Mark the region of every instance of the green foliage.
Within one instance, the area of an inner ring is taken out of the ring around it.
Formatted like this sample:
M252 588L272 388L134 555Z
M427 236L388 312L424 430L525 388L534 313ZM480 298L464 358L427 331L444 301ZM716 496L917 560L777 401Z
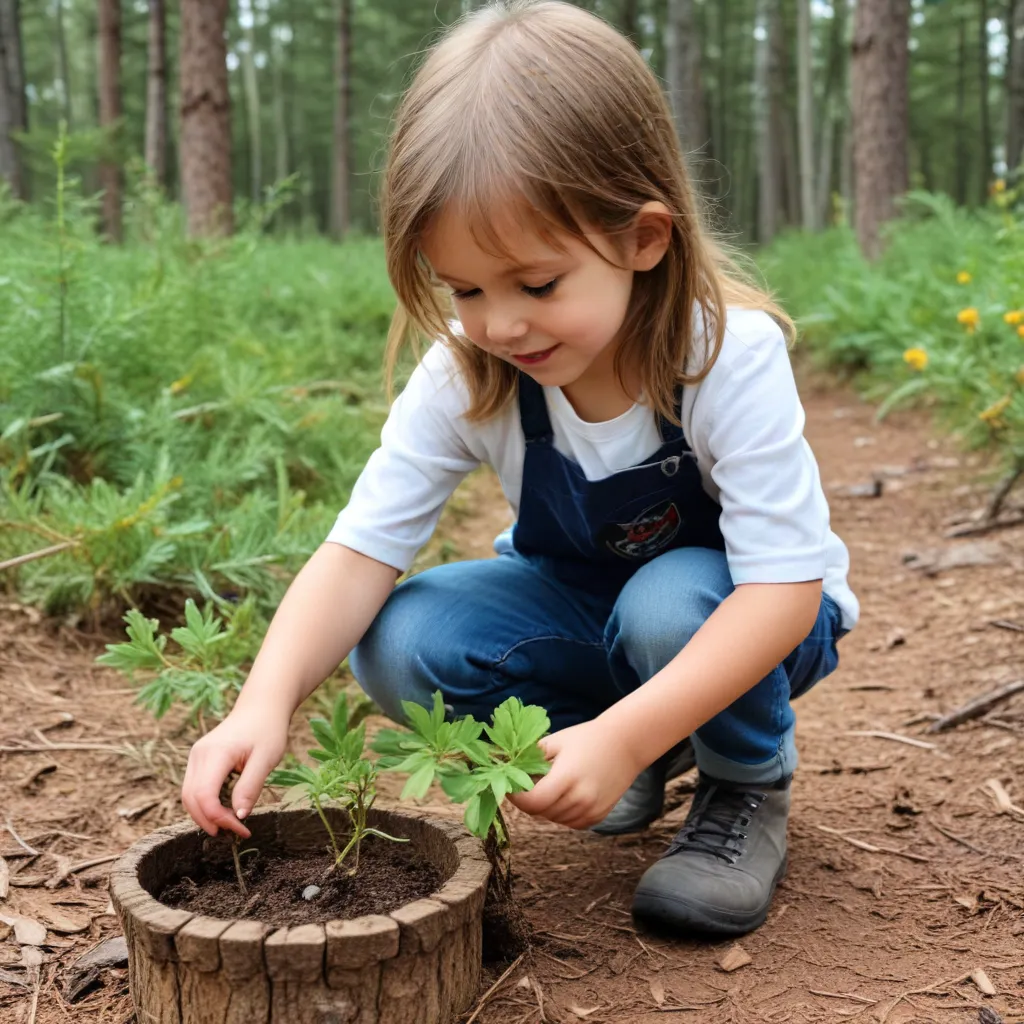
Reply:
M193 719L203 724L207 715L222 719L244 678L237 666L239 652L250 647L255 626L255 603L251 599L229 609L227 623L209 606L202 612L190 598L185 604L185 625L172 629L169 634L159 634L159 623L133 608L125 615L129 642L106 645L107 653L97 658L98 662L121 671L135 683L143 683L137 700L160 719L177 703L187 706ZM175 646L168 651L168 640Z
M323 823L330 839L335 868L339 868L351 852L354 856L354 864L349 873L357 874L361 844L366 836L371 835L396 842L408 842L367 825L367 818L376 797L377 766L363 755L365 740L365 717L373 705L367 701L360 702L350 714L346 695L342 693L336 698L331 719L315 718L310 721L310 727L320 746L309 750L309 754L317 763L315 768L300 764L293 767L276 769L267 779L268 785L294 787L315 808ZM340 848L333 830L323 810L324 801L335 801L347 810L352 826L352 832L345 847Z
M0 562L63 546L5 573L9 587L55 614L110 616L168 589L212 601L253 595L265 615L278 604L289 579L323 539L378 437L387 410L378 380L381 354L394 303L378 241L354 239L341 248L319 241L260 241L257 226L228 241L185 242L179 212L141 179L134 182L126 226L130 242L122 249L101 244L93 233L93 207L63 182L67 146L60 137L54 152L60 180L51 209L0 206L4 237L0 259Z
M380 730L373 744L373 750L380 754L379 767L410 774L401 798L421 798L436 779L450 798L466 805L465 822L472 833L484 840L494 827L500 842L506 839L499 809L506 796L533 789L533 776L545 775L550 767L537 743L551 728L545 709L533 705L525 706L516 698L509 698L494 711L491 725L484 725L468 715L453 722L446 721L442 694L437 691L429 711L412 702L402 702L411 731ZM485 731L489 741L481 738Z
M898 405L921 401L932 405L966 444L996 450L1011 467L1024 463L1024 218L1021 214L1024 186L996 182L989 207L972 213L956 206L948 197L917 192L905 198L902 218L890 225L886 253L873 266L862 259L849 232L836 230L814 237L790 235L781 239L760 257L766 276L788 309L798 317L804 340L820 364L854 374L870 398L881 401L880 416Z

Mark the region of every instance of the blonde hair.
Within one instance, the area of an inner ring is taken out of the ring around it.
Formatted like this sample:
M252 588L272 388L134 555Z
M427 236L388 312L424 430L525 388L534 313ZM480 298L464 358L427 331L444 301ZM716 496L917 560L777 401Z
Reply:
M501 0L467 16L432 49L397 109L382 191L382 220L388 272L399 303L387 341L386 370L389 390L399 356L406 345L440 337L450 347L471 394L468 419L483 420L499 412L517 391L518 369L451 331L451 296L441 289L421 251L422 239L436 216L451 203L503 253L494 218L511 206L529 209L540 233L552 240L562 231L588 244L583 225L598 227L612 237L627 229L646 202L662 202L672 214L672 236L666 255L653 270L636 274L616 356L617 373L628 365L638 377L649 405L678 424L676 387L703 379L721 350L728 305L766 310L791 338L795 332L788 316L741 272L738 257L709 233L688 173L667 100L654 74L634 46L601 18L559 0ZM703 331L710 342L700 371L686 374L695 342L698 307Z

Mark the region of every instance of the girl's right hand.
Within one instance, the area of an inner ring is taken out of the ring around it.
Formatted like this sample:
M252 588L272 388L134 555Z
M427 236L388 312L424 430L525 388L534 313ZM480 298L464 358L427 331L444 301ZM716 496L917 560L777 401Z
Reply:
M191 750L182 787L182 803L195 822L212 837L223 827L247 839L251 834L241 821L255 805L268 775L280 761L287 743L288 716L255 712L236 708L221 723L195 743ZM232 808L225 807L220 800L221 787L232 770L238 771L240 776L232 791Z

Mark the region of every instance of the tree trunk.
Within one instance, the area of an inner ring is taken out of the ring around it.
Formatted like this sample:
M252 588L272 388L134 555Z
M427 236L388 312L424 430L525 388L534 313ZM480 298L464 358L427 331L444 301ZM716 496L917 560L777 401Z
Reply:
M807 231L817 231L817 212L815 198L814 123L811 26L811 0L797 0L798 32L798 123L800 182L800 206L802 227Z
M275 181L280 182L287 178L290 171L290 163L288 125L287 121L284 77L284 68L286 48L282 40L274 36L271 57L272 65L273 113L275 143Z
M350 132L351 86L351 0L338 0L335 82L336 95L333 134L333 157L330 226L332 238L342 240L350 228Z
M1008 19L1008 35L1011 42L1007 57L1007 112L1006 155L1008 167L1011 173L1019 166L1024 155L1024 0L1010 1Z
M230 108L225 31L229 0L181 0L181 55L180 59L181 105L181 177L190 235L230 234L233 221L232 202Z
M167 92L166 0L149 0L148 75L146 118L145 161L156 183L162 188L167 188L168 103Z
M829 58L823 97L819 138L819 157L816 188L816 207L819 226L832 224L832 190L833 172L836 156L836 136L840 139L839 151L841 155L846 136L845 125L848 106L848 62L846 58L846 43L847 7L846 0L839 0L833 4L833 16L831 29ZM841 96L843 102L837 102L837 96Z
M990 78L989 65L990 61L988 24L989 18L988 0L979 0L979 86L980 90L979 103L982 162L982 172L978 193L981 205L987 203L989 184L992 178L993 152L990 112Z
M763 245L772 242L778 227L779 201L779 181L778 138L774 130L776 119L773 115L776 105L774 93L774 26L777 20L779 0L758 0L757 21L759 36L755 60L755 122L758 130L759 193L758 200L758 241Z
M895 201L908 187L909 25L910 0L859 0L856 10L852 57L852 96L855 217L858 240L866 257L874 260L881 252L880 227L895 215Z
M969 150L967 136L966 113L967 46L966 33L966 18L962 13L958 19L957 71L956 88L956 134L954 147L955 165L955 200L960 206L967 203L967 181Z
M55 15L55 30L57 57L57 72L61 85L61 102L63 117L69 133L72 129L73 121L72 115L70 74L66 36L64 25L64 0L56 0Z
M664 45L665 49L667 87L679 136L684 152L705 156L708 137L706 110L702 86L700 65L701 59L700 40L696 30L692 0L668 0ZM699 156L695 156L696 163L702 162Z
M120 144L121 95L120 88L121 39L121 0L99 0L98 13L99 69L99 123L105 134L104 146L105 154L100 166L100 182L103 193L102 210L103 232L110 241L122 241L122 173L120 159Z
M243 81L247 119L250 151L250 195L253 203L257 205L261 202L263 186L261 112L255 53L256 48L254 26L255 11L251 0L241 0L240 7L243 36L242 63Z

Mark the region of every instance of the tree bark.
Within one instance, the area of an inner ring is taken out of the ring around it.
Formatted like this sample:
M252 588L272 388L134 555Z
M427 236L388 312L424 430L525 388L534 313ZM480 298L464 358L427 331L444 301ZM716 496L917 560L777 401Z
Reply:
M168 105L167 81L166 0L149 0L148 75L146 118L145 161L156 183L163 189L167 186Z
M67 44L64 23L64 0L56 0L55 15L55 29L57 60L57 70L61 85L61 104L65 123L70 133L73 122L71 100L71 88Z
M275 181L280 182L287 178L290 171L290 161L288 127L286 112L285 79L284 70L286 47L281 39L274 37L271 57L272 65L273 111L275 142Z
M867 259L877 258L881 251L880 227L895 215L897 198L906 192L908 185L909 27L910 0L859 0L856 11L852 56L852 95L855 220L859 244Z
M830 39L830 50L824 90L820 122L817 182L815 188L818 225L829 225L832 221L832 191L833 171L836 158L836 137L840 140L839 150L841 155L845 144L848 103L848 65L846 50L847 0L839 0L833 4L833 16ZM837 97L841 97L842 102L837 102Z
M233 225L231 163L230 106L225 31L229 0L182 0L180 76L181 88L181 161L182 190L187 211L188 230L191 236L229 234Z
M1019 166L1024 155L1024 0L1010 0L1008 18L1008 35L1010 42L1007 58L1007 120L1006 145L1007 165L1011 172Z
M802 227L807 231L817 231L817 210L815 200L814 119L812 64L811 17L810 0L797 0L798 30L798 50L797 55L798 77L798 123L800 182L800 203Z
M341 241L349 230L351 217L350 172L351 49L352 44L351 27L351 0L338 0L338 9L335 72L335 85L336 93L333 136L333 156L330 225L332 238Z
M979 108L982 158L981 159L981 179L979 183L979 201L983 205L987 202L989 185L992 178L993 154L990 107L989 35L988 31L989 11L988 0L979 0Z
M122 223L122 173L119 150L121 107L120 74L121 52L121 0L99 0L98 12L99 74L99 123L105 134L104 147L105 153L100 165L100 182L103 194L102 207L102 221L104 234L111 241L120 242L123 236Z
M969 151L967 136L966 113L967 46L966 31L966 16L961 14L958 19L957 73L956 86L956 133L954 149L955 159L955 197L958 205L965 205L967 201L967 182Z
M702 164L708 141L708 130L705 101L701 79L701 60L700 39L697 33L692 0L668 0L668 6L664 38L667 86L679 137L685 153L700 154L694 158Z
M771 242L778 228L779 200L779 180L778 137L775 133L775 112L774 29L778 15L778 0L759 0L757 18L759 37L755 60L755 122L758 132L759 190L758 203L758 241L763 245Z
M0 179L7 181L14 196L26 199L25 179L19 152L13 136L13 132L25 130L24 78L21 64L20 23L18 6L15 0L0 0Z
M254 29L255 9L251 0L241 0L242 28L243 33L242 68L250 152L250 195L253 203L257 205L262 201L263 175L262 169L263 159L262 151L261 112L255 53L256 46Z

